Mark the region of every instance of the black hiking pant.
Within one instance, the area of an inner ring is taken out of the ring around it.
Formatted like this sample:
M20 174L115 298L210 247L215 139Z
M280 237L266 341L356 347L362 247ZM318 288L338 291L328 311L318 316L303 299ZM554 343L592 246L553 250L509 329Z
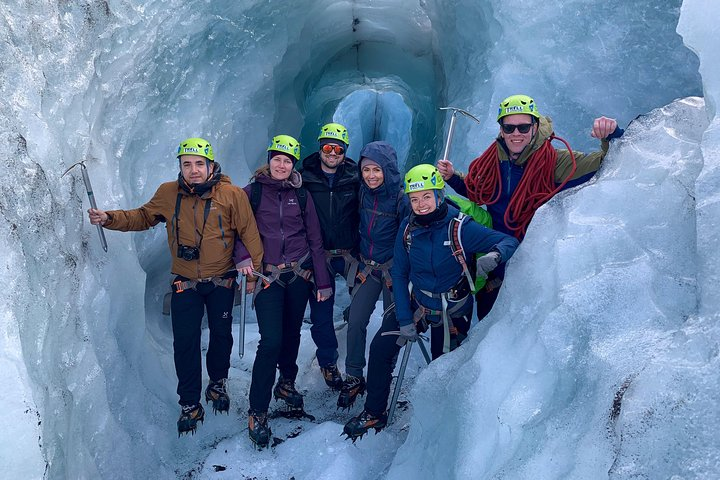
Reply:
M280 275L279 280L287 285L283 286L276 281L266 288L257 293L255 301L260 338L253 367L249 398L250 408L257 413L267 412L270 403L276 368L280 371L281 377L294 381L298 372L297 359L301 336L300 332L304 314L312 284L290 271Z
M482 321L492 309L500 291L500 286L490 291L483 289L479 290L475 295L475 298L477 306L476 309L478 321Z
M213 282L200 283L193 289L186 289L179 293L173 292L171 300L171 311L175 368L178 379L177 391L180 405L193 405L200 402L202 387L201 330L203 315L207 311L209 334L209 343L206 355L206 367L210 381L217 381L228 376L233 339L232 334L232 311L237 283L233 282L230 288L215 285ZM185 277L177 276L175 280L186 281Z
M341 276L348 267L343 257L337 257L331 259L328 270L330 274L332 293L329 298L321 302L317 301L314 291L310 291L309 299L310 303L310 316L312 324L310 329L311 335L316 346L316 356L320 367L328 367L336 364L338 357L338 343L334 327L334 308L336 285L335 278L339 273Z
M367 389L367 396L364 410L376 416L384 413L387 409L393 370L394 370L401 347L397 345L398 335L383 335L383 332L398 331L399 327L394 310L385 315L381 327L375 335L371 343L368 364ZM431 335L431 352L433 361L443 354L444 333L442 322L438 326L430 327ZM456 348L466 336L470 326L469 315L452 319L454 325L458 330L459 336L451 335L451 349Z

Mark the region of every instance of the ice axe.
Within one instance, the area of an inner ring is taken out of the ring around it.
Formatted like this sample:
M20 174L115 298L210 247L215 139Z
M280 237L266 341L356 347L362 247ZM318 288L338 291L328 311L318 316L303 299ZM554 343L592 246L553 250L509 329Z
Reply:
M67 169L61 176L61 178L65 176L70 170L79 165L81 168L83 179L89 200L92 209L97 209L97 205L94 196L91 184L84 161L81 161L74 164ZM98 224L97 226L98 232L102 246L106 253L108 249L107 243L102 226Z
M405 346L400 368L396 382L394 391L392 396L390 408L388 414L387 420L387 424L393 423L392 421L396 407L397 401L399 396L400 390L404 377L410 353L411 347L414 342L407 342Z
M456 107L449 106L447 107L439 107L440 110L452 110L452 114L446 142L443 155L442 160L449 160L448 155L449 155L451 143L454 132L455 123L458 112L474 120L479 124L480 120L470 113L460 108Z
M239 355L242 360L244 353L245 327L246 319L246 300L247 298L246 293L247 279L246 275L241 274L241 285L240 287L242 299L241 311L238 340L239 344Z
M406 343L400 368L393 393L387 419L387 424L391 423L393 418L399 396L400 390L404 377L410 353L410 348L413 342L408 342ZM423 337L419 336L417 342L427 363L430 364L431 359L423 342ZM397 332L385 332L380 335L390 335L395 334L399 335L399 331Z

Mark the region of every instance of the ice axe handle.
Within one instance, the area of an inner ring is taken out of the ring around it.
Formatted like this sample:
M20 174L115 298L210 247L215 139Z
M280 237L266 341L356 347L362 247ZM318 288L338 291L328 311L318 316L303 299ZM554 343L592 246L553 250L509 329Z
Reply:
M387 424L391 423L393 418L396 407L397 401L399 397L401 387L404 377L410 353L411 347L414 342L407 342L404 348L405 348L402 359L400 368L396 382L387 419Z
M477 118L468 112L462 109L455 107L440 107L439 110L452 110L449 129L442 159L445 160L449 160L450 147L454 133L455 123L458 112L466 116L474 120L478 123L481 123Z
M241 359L244 357L245 331L246 315L246 295L247 277L241 273L241 284L240 288L242 301L238 340L239 345L239 355Z
M97 209L97 206L87 169L84 164L81 164L81 168L82 174L90 204L93 209ZM108 249L107 243L102 226L98 224L97 227L98 232L102 247L106 253Z
M65 173L66 173L76 165L80 165L84 182L91 207L92 209L97 209L97 205L95 199L89 176L87 172L87 169L83 162L79 162L68 169ZM107 243L102 226L98 224L97 227L98 232L102 247L106 253L108 249Z
M447 160L449 159L449 155L451 143L454 132L455 123L457 114L457 111L454 110L451 116L449 129L442 159Z

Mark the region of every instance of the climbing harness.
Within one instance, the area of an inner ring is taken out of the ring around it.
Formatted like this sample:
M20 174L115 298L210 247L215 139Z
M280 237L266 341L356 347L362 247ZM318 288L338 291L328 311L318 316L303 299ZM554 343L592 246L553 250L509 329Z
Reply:
M165 294L163 300L163 306L162 313L167 316L171 314L171 308L172 294L175 293L179 294L187 290L197 290L197 286L200 284L208 284L212 283L216 286L230 289L233 288L233 283L237 278L234 276L227 277L223 276L214 276L209 278L194 280L177 280L172 282L170 286L170 291ZM234 301L234 305L238 305L242 298L237 296Z
M364 264L364 268L356 273L356 279L360 281L360 285L364 284L369 277L378 282L382 281L376 276L372 273L377 271L381 272L381 277L384 282L386 288L390 290L392 289L392 277L390 272L393 262L392 258L388 261L384 263L379 263L368 259L361 255L361 263ZM351 297L354 297L358 290L354 288L351 292Z
M172 283L172 288L174 293L181 293L186 290L192 289L197 290L197 285L202 284L207 284L212 283L218 286L226 288L231 288L236 279L235 277L224 278L217 276L204 279L194 280L178 280Z
M327 265L331 275L340 274L345 278L348 288L352 288L354 284L356 274L358 270L359 264L358 260L354 257L349 249L333 249L325 251ZM344 261L344 272L336 272L332 266L332 260L336 258L342 258Z
M429 297L441 300L442 310L437 310L431 309L424 306L419 302L416 295L411 293L413 299L418 306L413 315L413 321L416 325L417 332L422 332L426 331L428 327L439 327L441 324L443 328L443 353L448 353L451 349L451 335L458 335L458 330L454 325L452 319L455 314L463 308L470 297L470 290L467 289L465 283L462 278L454 288L447 292L439 293L435 293L420 289L417 290ZM433 322L428 318L434 316L440 317L440 322Z
M299 277L309 282L313 282L313 271L302 267L311 254L307 253L297 261L275 265L265 263L264 266L265 275L260 276L261 280L256 286L256 292L260 290L268 288L272 283L276 283L283 288L292 283L295 279ZM294 274L290 279L285 281L280 279L281 275L290 272Z

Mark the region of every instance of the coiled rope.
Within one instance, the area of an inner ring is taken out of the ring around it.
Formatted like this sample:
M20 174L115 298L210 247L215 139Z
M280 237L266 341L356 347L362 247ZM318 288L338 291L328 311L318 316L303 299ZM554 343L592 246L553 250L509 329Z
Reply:
M575 173L577 166L574 154L568 143L563 139L552 134L528 159L522 177L511 197L503 219L506 227L517 239L522 239L536 210L561 190ZM483 154L471 162L468 174L465 178L468 198L479 205L492 205L500 199L502 192L502 185L497 144L493 143ZM555 172L557 161L557 151L551 146L551 142L556 139L564 143L570 153L572 168L567 177L557 187L555 181Z

